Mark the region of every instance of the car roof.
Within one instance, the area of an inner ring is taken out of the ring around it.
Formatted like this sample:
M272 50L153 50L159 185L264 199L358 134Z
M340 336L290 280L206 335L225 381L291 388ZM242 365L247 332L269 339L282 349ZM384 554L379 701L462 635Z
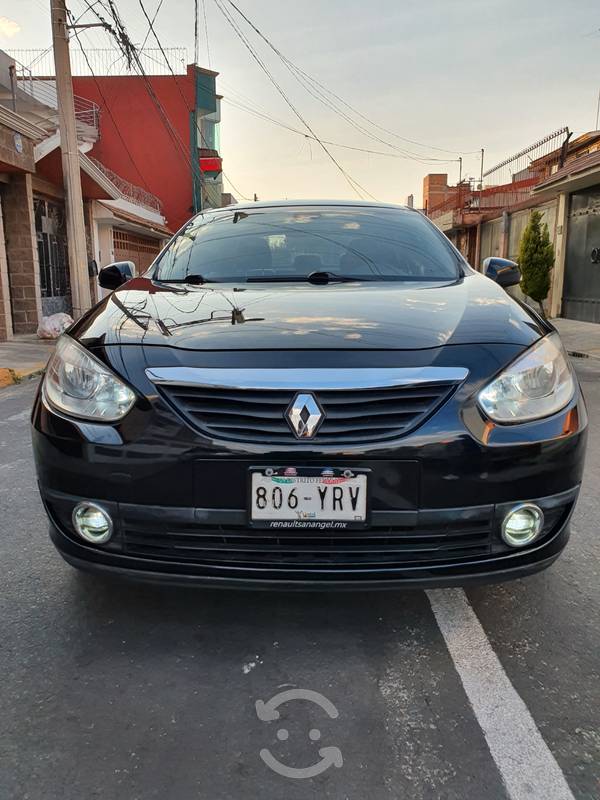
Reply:
M416 211L405 205L357 200L345 200L325 199L321 200L313 199L299 199L297 200L276 200L238 203L230 205L217 209L208 209L205 211L222 211L241 210L261 208L283 208L287 207L291 208L304 207L340 207L373 208L390 209L404 211Z

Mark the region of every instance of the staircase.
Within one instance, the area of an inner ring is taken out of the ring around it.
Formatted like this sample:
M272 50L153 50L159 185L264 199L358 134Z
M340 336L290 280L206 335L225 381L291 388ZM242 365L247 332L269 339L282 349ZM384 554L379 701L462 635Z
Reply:
M55 80L51 78L38 78L19 74L17 81L16 104L18 113L52 133L58 128L58 103ZM99 122L100 110L97 104L81 97L75 96L74 101L77 132L80 141L93 144L99 137Z

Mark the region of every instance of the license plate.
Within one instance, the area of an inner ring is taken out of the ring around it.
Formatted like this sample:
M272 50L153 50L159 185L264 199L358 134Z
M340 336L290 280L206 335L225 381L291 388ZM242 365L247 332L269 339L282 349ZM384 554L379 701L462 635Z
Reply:
M249 522L261 526L285 529L302 528L306 529L345 528L356 526L364 527L367 516L367 473L348 469L279 467L255 469L250 472Z

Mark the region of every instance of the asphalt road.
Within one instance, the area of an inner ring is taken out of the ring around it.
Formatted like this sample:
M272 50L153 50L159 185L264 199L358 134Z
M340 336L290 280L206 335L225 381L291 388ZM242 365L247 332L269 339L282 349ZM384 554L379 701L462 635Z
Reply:
M429 798L563 800L600 797L600 608L599 577L600 537L600 362L579 359L576 366L588 400L591 428L586 477L568 549L550 570L523 581L472 590L354 594L285 595L143 587L80 575L62 562L48 541L44 514L37 493L29 443L28 415L35 388L32 383L0 391L0 800L81 800L86 798L185 800L265 800ZM337 718L306 700L283 704L279 721L261 721L254 703L298 687L321 693L336 706ZM267 750L283 764L302 769L328 758L339 747L343 766L332 765L316 777L301 779L276 774L260 757Z

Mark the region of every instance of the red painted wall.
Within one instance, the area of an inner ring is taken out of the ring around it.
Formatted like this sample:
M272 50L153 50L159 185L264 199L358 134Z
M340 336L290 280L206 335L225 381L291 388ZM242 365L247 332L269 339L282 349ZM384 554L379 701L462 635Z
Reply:
M190 111L195 105L195 78L193 67L188 67L187 75L167 76L149 76L148 80L172 125L182 142L182 148L177 145L164 123L149 93L144 79L139 76L124 76L72 77L75 94L93 101L101 107L100 137L89 154L130 182L149 191L161 200L168 226L174 231L186 222L192 214L192 177L190 165ZM106 110L107 103L111 113Z

